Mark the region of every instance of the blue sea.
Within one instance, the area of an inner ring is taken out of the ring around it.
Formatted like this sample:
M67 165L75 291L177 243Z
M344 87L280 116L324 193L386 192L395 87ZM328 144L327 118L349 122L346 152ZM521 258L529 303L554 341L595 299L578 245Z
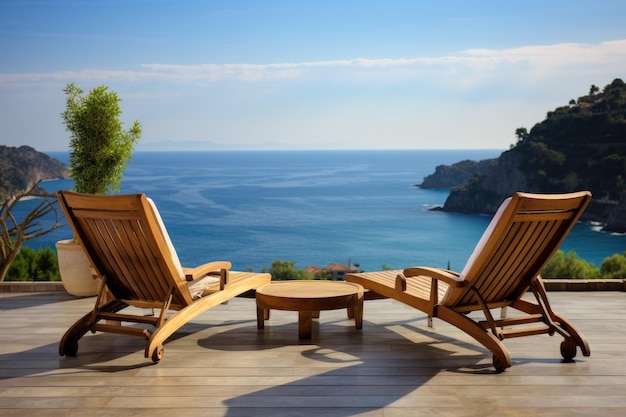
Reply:
M444 203L449 190L427 190L415 187L440 164L450 164L467 159L478 160L500 156L501 150L407 150L403 151L262 151L136 152L125 173L121 188L122 193L145 193L155 201L183 264L193 266L213 260L230 260L235 269L268 270L274 260L294 261L296 268L333 263L358 265L365 270L376 270L383 267L402 268L419 264L461 270L489 221L489 216L455 214L428 210ZM626 236L600 232L597 225L581 223L577 225L562 246L565 251L574 250L581 257L599 266L605 257L626 251ZM54 247L55 241L73 236L68 225L27 243L31 248ZM56 180L43 183L49 191L72 188L72 180ZM68 153L48 153L66 163Z

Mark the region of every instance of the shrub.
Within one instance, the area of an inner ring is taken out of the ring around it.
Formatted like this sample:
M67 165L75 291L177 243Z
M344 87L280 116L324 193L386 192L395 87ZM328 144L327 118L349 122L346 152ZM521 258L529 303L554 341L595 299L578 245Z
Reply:
M623 255L615 254L611 256L604 259L601 266L600 271L603 278L626 278L626 251Z
M558 250L541 273L542 278L559 278L582 279L600 278L600 272L596 266L579 258L575 251L569 251L566 255L563 250Z
M56 252L47 247L38 251L34 260L33 269L33 279L36 281L60 281L60 276L58 268L58 262Z
M295 261L285 261L277 260L272 263L270 271L273 280L311 280L314 278L312 274L306 270L294 268Z
M36 251L28 247L22 247L20 251L8 269L5 281L59 281L60 277L58 269L58 263L56 253L50 247L40 249Z

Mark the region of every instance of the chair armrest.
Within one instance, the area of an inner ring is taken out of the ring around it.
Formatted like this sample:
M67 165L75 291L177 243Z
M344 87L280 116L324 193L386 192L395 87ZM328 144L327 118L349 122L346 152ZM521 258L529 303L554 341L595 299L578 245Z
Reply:
M466 285L466 281L460 278L459 274L455 272L447 270L429 267L412 267L404 269L403 274L406 277L424 276L443 281L449 285L453 287L462 287Z
M230 262L226 261L214 261L193 268L183 267L183 271L185 275L185 280L190 281L198 278L212 273L218 275L221 270L230 270L231 266L232 266Z

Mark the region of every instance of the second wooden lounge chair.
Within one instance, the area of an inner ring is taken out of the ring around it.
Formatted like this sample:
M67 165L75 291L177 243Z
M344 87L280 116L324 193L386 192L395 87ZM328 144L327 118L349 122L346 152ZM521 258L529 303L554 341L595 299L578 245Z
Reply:
M259 287L270 282L271 276L267 273L240 272L230 271L231 262L212 262L193 268L183 268L160 217L159 213L152 201L142 194L103 196L90 195L61 191L57 197L76 236L80 240L94 270L94 274L102 279L102 284L93 309L67 330L59 345L59 355L75 356L78 349L78 341L89 331L109 332L140 336L146 338L145 356L157 362L162 358L164 341L191 319L211 308L224 302L231 298ZM128 307L147 308L160 313L149 317L140 314L125 314L118 312ZM124 321L133 325L122 325Z
M574 359L578 346L586 357L590 355L589 345L583 336L569 321L552 310L542 281L539 274L580 217L591 198L589 191L557 195L517 193L502 203L461 273L429 267L412 267L403 270L348 274L345 280L361 284L367 289L383 296L398 300L427 314L431 326L433 316L441 319L464 331L493 353L493 364L497 371L502 371L511 366L512 362L508 351L502 342L506 338L542 334L559 334L565 339L561 344L561 355L568 361ZM494 319L491 309L511 307L523 314L515 317ZM475 311L483 312L477 321L469 313ZM526 294L530 290L534 296L534 301L528 300Z

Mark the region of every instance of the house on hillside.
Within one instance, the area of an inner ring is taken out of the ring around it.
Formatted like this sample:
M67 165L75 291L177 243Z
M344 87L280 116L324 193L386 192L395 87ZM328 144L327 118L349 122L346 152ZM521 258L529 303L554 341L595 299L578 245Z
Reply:
M358 271L355 268L341 264L335 263L333 264L329 264L324 270L328 273L332 274L334 280L339 280L344 281L346 273L353 273Z
M323 271L323 269L319 267L315 266L309 266L305 268L305 270L313 275Z

